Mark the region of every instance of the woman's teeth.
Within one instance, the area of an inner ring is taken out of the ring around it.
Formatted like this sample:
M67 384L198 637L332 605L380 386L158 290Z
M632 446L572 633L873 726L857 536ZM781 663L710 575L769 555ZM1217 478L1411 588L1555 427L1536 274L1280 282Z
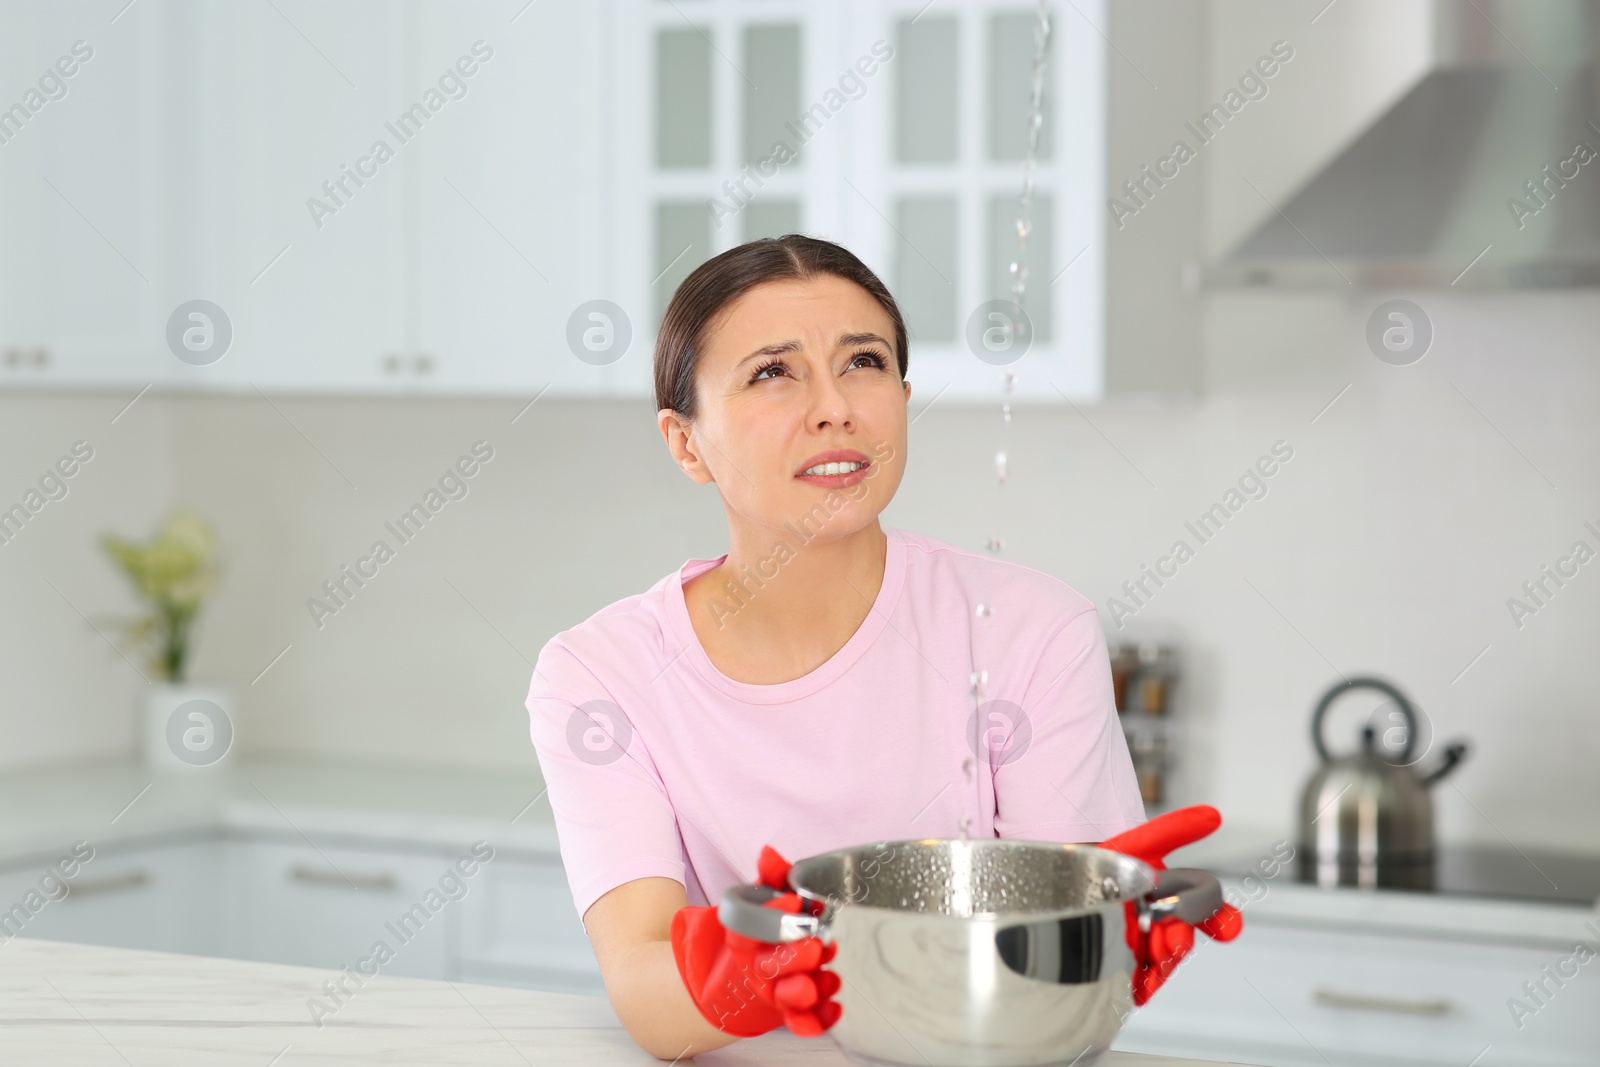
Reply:
M864 464L853 462L832 462L815 466L802 472L803 475L833 475L851 472L862 468Z

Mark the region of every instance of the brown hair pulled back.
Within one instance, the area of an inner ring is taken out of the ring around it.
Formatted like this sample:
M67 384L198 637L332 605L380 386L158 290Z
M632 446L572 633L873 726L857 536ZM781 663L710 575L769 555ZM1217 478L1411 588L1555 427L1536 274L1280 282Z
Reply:
M877 301L893 322L895 351L901 380L906 378L908 359L906 328L899 308L883 282L851 252L835 243L798 234L788 234L780 237L758 239L727 250L697 266L678 286L662 318L655 345L653 369L657 409L670 408L691 421L697 414L696 371L713 320L733 301L760 284L777 280L806 280L825 273L856 283Z

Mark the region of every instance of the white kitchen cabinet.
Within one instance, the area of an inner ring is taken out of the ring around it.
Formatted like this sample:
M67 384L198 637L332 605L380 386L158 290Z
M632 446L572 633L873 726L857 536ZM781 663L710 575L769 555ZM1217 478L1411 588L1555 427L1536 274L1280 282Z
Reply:
M1588 1067L1600 1049L1600 985L1585 967L1553 994L1535 1016L1523 1018L1519 1029L1506 1003L1510 997L1527 998L1521 983L1542 979L1541 969L1571 955L1573 945L1504 944L1280 925L1249 917L1237 941L1215 945L1202 938L1151 1002L1132 1017L1115 1046L1128 1051L1208 1056L1283 1067L1438 1065L1448 1067Z
M189 0L143 0L109 22L76 6L39 1L0 9L0 69L37 75L80 40L92 54L65 83L69 92L30 117L0 148L0 363L0 388L68 386L380 390L399 381L386 360L405 349L406 151L384 126L402 112L404 8L377 0L329 6L290 0L275 5L194 3ZM224 311L215 334L231 333L227 349L213 362L179 360L168 342L168 324L180 304L208 300ZM381 137L397 146L397 157L359 187L345 176ZM312 200L337 206L330 216L311 211ZM20 79L3 91L27 92Z
M537 5L524 11L453 0L404 4L365 0L330 7L302 0L265 5L146 0L109 27L41 1L0 10L0 70L40 71L82 37L94 54L67 83L68 96L47 105L0 148L0 192L14 209L0 214L0 388L84 384L254 391L407 392L611 393L620 371L578 360L567 344L567 321L582 303L605 295L601 266L608 159L603 150L604 69L586 58L605 53L599 32L605 4ZM168 319L192 299L220 306L232 337L214 362L183 362L169 350ZM649 381L638 340L631 351L635 385Z
M65 896L48 902L19 926L7 925L7 931L20 930L21 936L153 950L207 954L217 953L225 920L225 903L221 895L223 853L217 840L205 840L145 847L99 847L66 883L70 888ZM8 909L24 901L28 891L40 889L42 878L57 855L68 855L70 847L56 853L19 863L0 876L0 907Z
M393 957L378 966L382 974L475 981L569 992L602 993L598 967L573 904L558 855L534 853L496 854L463 877L455 864L474 853L471 845L451 851L401 850L386 843L285 841L280 835L206 833L181 842L127 842L100 848L69 882L70 892L30 913L13 911L39 883L55 854L19 858L0 871L0 937L21 936L341 969L373 956L380 941Z
M458 973L463 980L515 985L558 992L603 993L599 968L573 902L564 870L557 856L542 857L498 858L484 869L482 882L463 903Z
M232 924L222 954L240 958L342 969L374 954L376 943L384 942L393 958L380 966L384 974L438 978L446 975L462 899L450 900L439 884L454 860L452 856L321 845L248 841L231 843L235 850L226 881L228 896L236 902L238 920ZM476 878L464 880L471 890Z
M0 388L149 382L165 372L156 324L164 257L157 163L150 150L161 89L158 36L149 24L129 16L114 24L78 5L28 0L6 4L0 15L0 67L7 75L0 90L0 339Z
M464 95L445 106L407 158L410 205L408 301L412 357L428 361L427 387L443 391L510 392L532 396L548 384L558 393L612 394L621 372L646 382L649 345L635 333L622 364L597 365L578 359L568 345L567 322L585 301L616 297L603 278L602 250L610 219L608 159L603 150L608 66L588 59L608 54L601 36L606 4L536 4L521 11L456 0L419 5L406 46L407 84L419 92L442 81Z
M170 282L163 289L161 345L167 316L183 301L202 298L220 305L232 324L232 346L218 361L195 367L167 354L171 383L185 387L278 390L380 390L398 380L384 370L386 358L406 348L407 158L417 150L390 130L420 87L407 84L403 62L407 7L377 0L328 5L287 0L274 4L195 4L164 0L142 16L162 20L172 55L159 156L170 191L164 214L173 242ZM393 156L379 165L373 150L380 140ZM426 119L425 128L450 119L443 114Z

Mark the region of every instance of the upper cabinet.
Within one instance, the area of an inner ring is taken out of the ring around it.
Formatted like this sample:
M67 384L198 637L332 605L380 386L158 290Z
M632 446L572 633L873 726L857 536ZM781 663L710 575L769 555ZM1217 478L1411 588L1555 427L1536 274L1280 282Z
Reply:
M268 390L389 389L405 379L384 373L385 360L407 352L409 175L415 148L404 141L407 97L419 98L423 87L408 77L406 21L401 8L381 0L362 0L332 5L276 0L270 4L157 3L142 16L165 23L160 37L168 43L168 97L163 108L168 160L164 217L175 246L162 294L163 321L187 301L209 300L226 315L232 333L229 351L171 359L174 385ZM429 126L451 120L448 108L425 120Z
M512 4L426 3L415 8L407 51L417 84L461 93L417 142L408 177L410 337L414 356L436 362L435 387L476 392L508 391L531 396L548 386L556 394L608 394L616 391L616 369L610 352L579 359L569 342L569 322L581 306L604 297L612 175L602 133L609 105L605 4L518 1Z
M332 7L307 0L235 5L155 0L95 12L37 0L0 10L0 107L21 100L0 121L0 193L21 209L0 214L0 387L77 385L314 392L649 396L651 339L673 287L704 259L750 238L800 230L848 245L890 284L909 321L912 381L922 398L1094 399L1104 382L1104 45L1100 2L1053 10L1026 257L1018 240L1036 27L1034 5L978 0L953 7L788 0L605 0L593 3L352 0ZM1020 258L1029 335L1008 332L1005 307Z
M154 290L161 280L167 240L156 206L160 191L160 161L149 151L161 107L156 35L128 20L85 20L79 7L38 1L9 3L0 12L0 227L0 384L95 383L107 380L152 379L166 368L148 339L155 326Z

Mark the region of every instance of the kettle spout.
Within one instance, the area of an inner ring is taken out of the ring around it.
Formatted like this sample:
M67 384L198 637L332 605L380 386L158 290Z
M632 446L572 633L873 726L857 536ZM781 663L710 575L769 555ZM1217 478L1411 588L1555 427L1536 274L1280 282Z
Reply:
M1430 787L1451 773L1465 757L1468 751L1468 744L1458 741L1448 745L1443 752L1437 764L1430 770L1420 774L1417 782L1425 788Z

